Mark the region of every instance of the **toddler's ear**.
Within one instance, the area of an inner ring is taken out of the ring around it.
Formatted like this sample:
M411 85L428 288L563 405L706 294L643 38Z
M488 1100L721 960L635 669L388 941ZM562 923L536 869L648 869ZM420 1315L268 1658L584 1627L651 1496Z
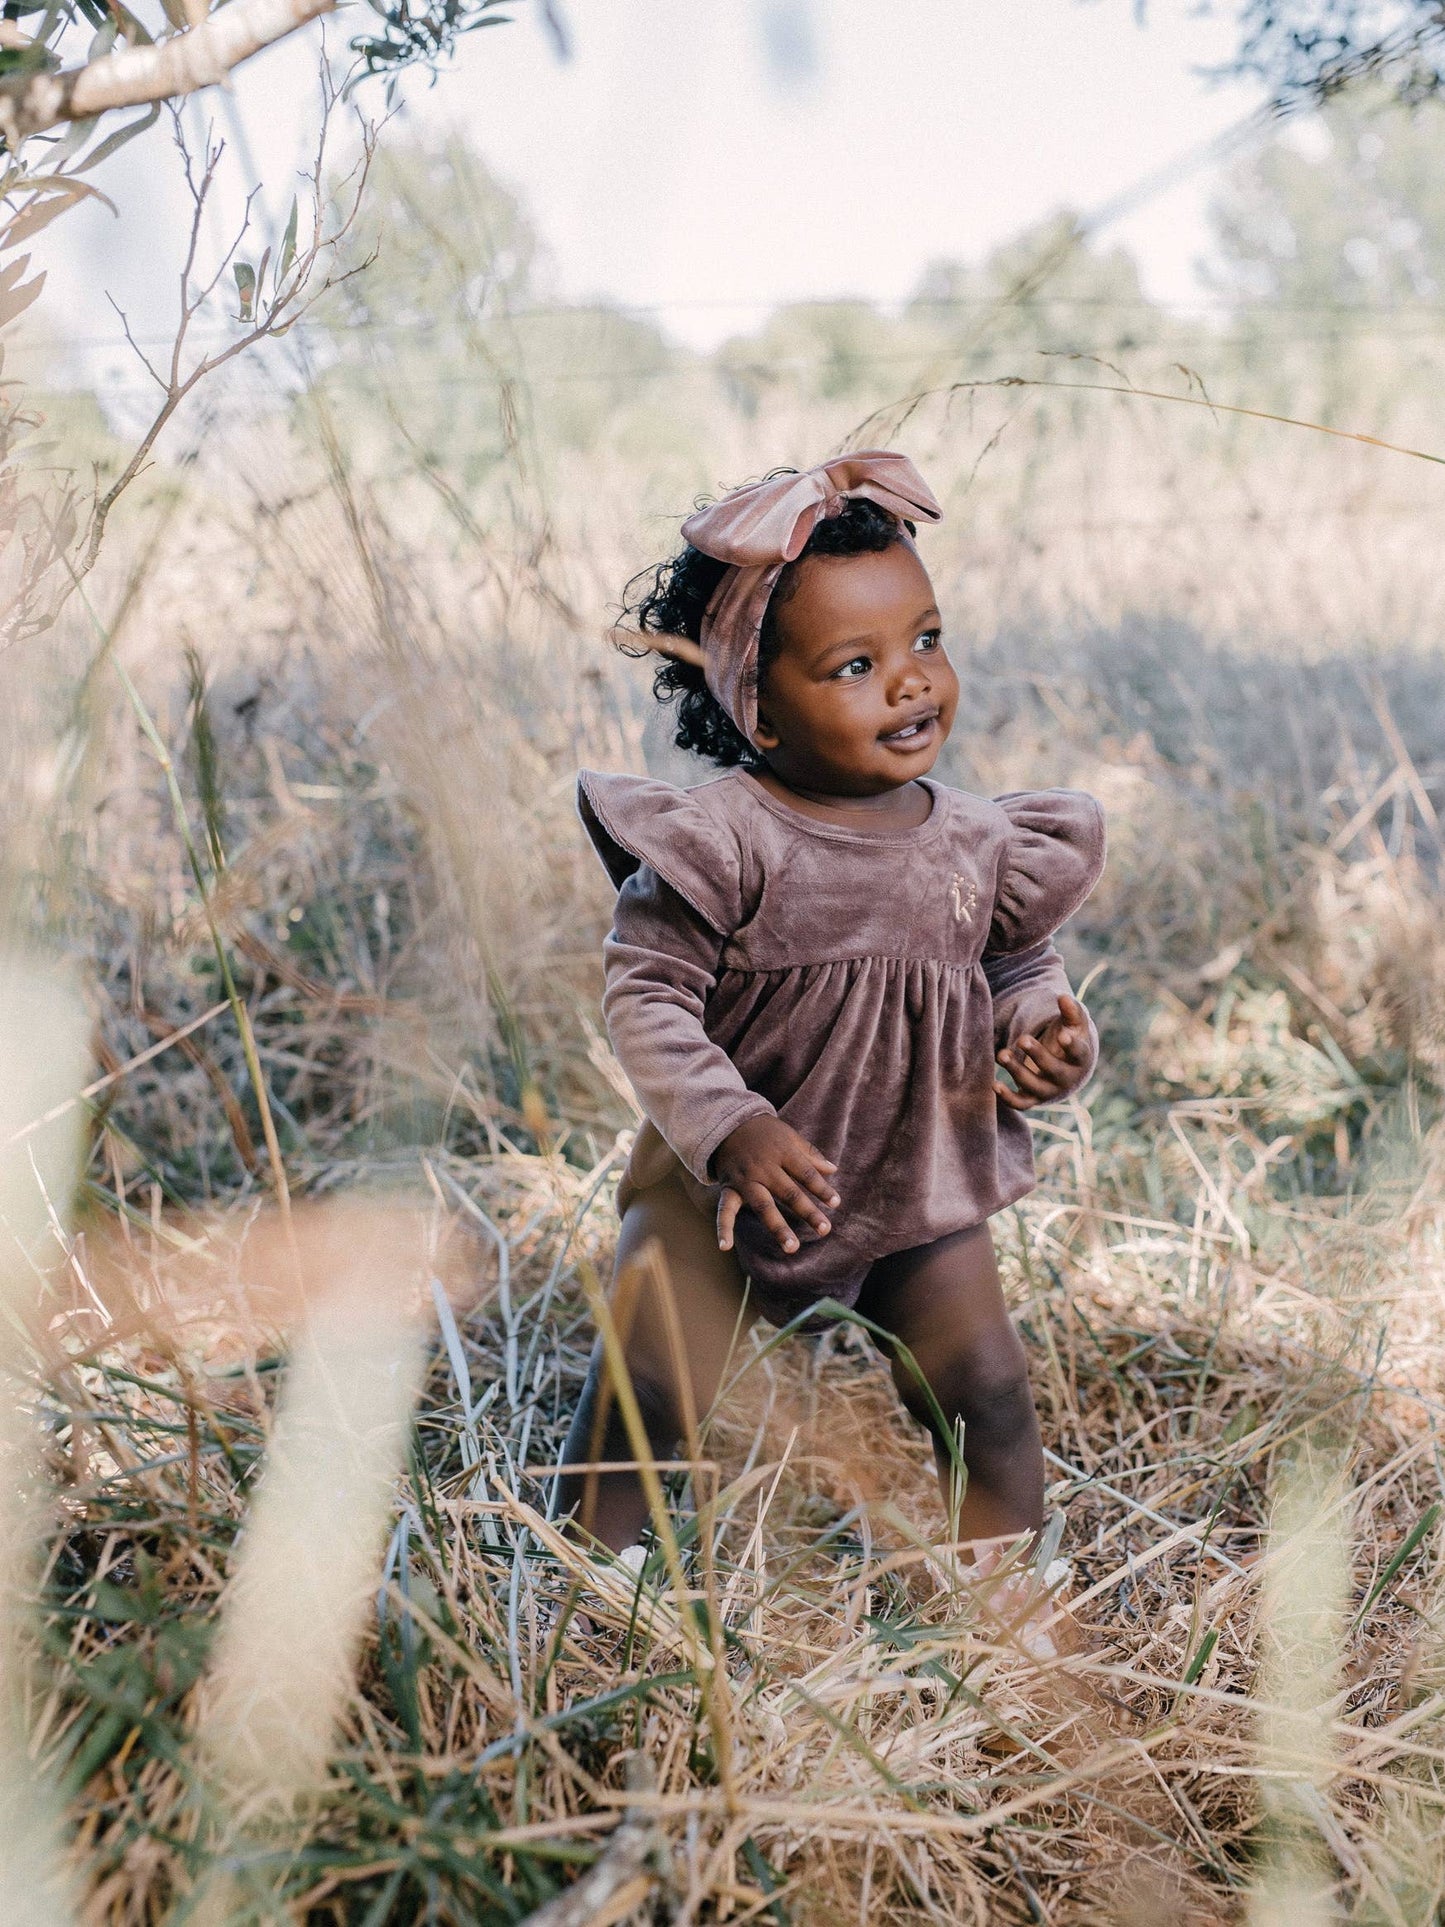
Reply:
M759 708L757 726L753 735L754 746L765 751L774 749L779 746L780 739L764 712Z

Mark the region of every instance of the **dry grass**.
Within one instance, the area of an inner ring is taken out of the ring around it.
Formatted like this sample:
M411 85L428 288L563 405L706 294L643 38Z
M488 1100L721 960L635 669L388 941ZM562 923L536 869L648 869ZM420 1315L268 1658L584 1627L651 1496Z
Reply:
M861 1331L757 1345L687 1474L669 1473L677 1558L659 1545L637 1587L594 1565L544 1524L546 1485L591 1343L588 1295L611 1258L611 1188L634 1115L595 1018L606 893L570 813L576 763L669 767L635 669L596 643L601 598L641 559L632 473L616 450L552 466L543 504L485 491L463 519L414 473L385 493L298 434L283 463L238 432L196 481L114 639L177 754L216 929L253 1028L279 1144L297 1201L403 1184L428 1218L439 1323L350 1702L325 1786L226 1846L232 1912L319 1923L519 1921L590 1867L616 1893L586 1918L1027 1922L1331 1918L1416 1924L1444 1902L1445 1659L1435 1635L1445 1272L1439 660L1402 641L1435 616L1437 571L1397 534L1346 568L1324 495L1389 504L1379 456L1244 439L1239 425L1165 423L1141 404L1060 422L1048 397L1006 393L915 415L906 433L951 506L935 570L965 635L966 706L947 775L980 788L1082 782L1110 809L1113 866L1070 939L1103 1029L1108 1066L1084 1104L1040 1124L1041 1189L995 1229L1033 1365L1073 1588L1074 1652L1053 1666L1034 1662L943 1547L930 1456ZM37 1381L58 1497L42 1594L46 1657L29 1706L33 1753L64 1789L89 1923L203 1919L216 1840L199 1689L293 1335L263 1125L203 911L153 758L101 666L64 780L32 744L49 740L39 679L11 756L12 794L60 799L23 854L89 977L98 1076L76 1246L52 1280ZM827 444L843 420L779 407L723 422L705 474L679 455L647 506L682 506L696 485ZM1325 1454L1337 1481L1309 1515L1315 1565L1268 1537L1274 1495ZM1338 1572L1338 1629L1291 1634L1289 1614L1323 1573ZM1296 542L1247 514L1276 490L1313 506ZM301 1662L279 1633L273 1685L283 1695ZM183 645L207 658L209 692L186 687ZM108 595L148 553L142 517Z
M294 1841L264 1847L295 1919L513 1918L598 1846L625 1807L660 1815L675 1919L761 1912L796 1919L1109 1919L1127 1884L1146 1918L1234 1918L1249 1875L1260 1772L1281 1774L1256 1686L1255 1624L1273 1470L1323 1432L1345 1453L1347 1480L1334 1515L1362 1612L1319 1720L1332 1745L1317 1810L1320 1839L1361 1918L1424 1919L1442 1875L1431 1839L1441 1712L1429 1536L1390 1569L1439 1491L1431 1394L1386 1383L1393 1360L1347 1344L1348 1310L1329 1318L1282 1266L1245 1256L1220 1193L1226 1161L1206 1163L1193 1222L1123 1223L1109 1196L1058 1180L1006 1230L1006 1266L1032 1348L1084 1649L1055 1668L1031 1662L934 1545L939 1509L925 1442L895 1413L886 1377L856 1333L776 1349L749 1365L732 1410L705 1438L725 1665L709 1669L659 1556L634 1595L543 1524L543 1483L583 1367L589 1331L572 1273L607 1244L605 1209L584 1177L550 1158L516 1153L435 1167L466 1190L505 1240L508 1293L457 1319L433 1365L361 1676L363 1690L323 1800ZM159 1918L187 1881L197 1807L184 1696L224 1574L266 1411L256 1380L210 1368L201 1399L174 1366L129 1346L129 1380L99 1347L58 1430L92 1434L86 1478L72 1484L50 1589L66 1652L40 1726L45 1754L67 1770L99 1919ZM1380 1283L1409 1284L1418 1243L1398 1225L1370 1240ZM196 1253L141 1245L183 1305L212 1242ZM703 1586L694 1513L674 1479L691 1585ZM654 1763L656 1793L642 1797L621 1779L634 1748ZM1298 1207L1251 1208L1299 1235ZM708 1727L706 1696L726 1733L726 1774ZM215 1324L190 1345L215 1360ZM282 1644L274 1664L284 1684L295 1656Z

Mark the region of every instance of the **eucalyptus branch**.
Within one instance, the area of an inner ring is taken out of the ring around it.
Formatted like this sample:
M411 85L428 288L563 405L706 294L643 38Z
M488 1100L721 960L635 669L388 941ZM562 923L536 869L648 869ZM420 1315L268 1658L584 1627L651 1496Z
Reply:
M37 71L0 77L0 138L13 153L30 136L60 122L89 120L111 109L177 98L224 81L232 68L334 8L337 0L229 0L228 4L185 31L151 45L132 45L61 72Z

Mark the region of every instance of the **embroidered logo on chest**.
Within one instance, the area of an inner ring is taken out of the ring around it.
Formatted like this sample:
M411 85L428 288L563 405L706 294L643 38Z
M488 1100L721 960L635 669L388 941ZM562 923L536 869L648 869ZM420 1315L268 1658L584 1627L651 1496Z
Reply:
M977 885L960 873L954 873L951 879L949 891L954 921L971 924L978 897Z

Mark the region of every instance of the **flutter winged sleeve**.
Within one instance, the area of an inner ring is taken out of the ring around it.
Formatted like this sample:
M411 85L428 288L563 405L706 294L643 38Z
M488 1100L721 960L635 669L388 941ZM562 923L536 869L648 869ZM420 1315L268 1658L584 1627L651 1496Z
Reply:
M586 830L619 892L612 930L604 945L604 1015L612 1046L646 1113L690 1172L703 1183L714 1179L709 1163L718 1145L739 1125L753 1116L774 1114L772 1104L748 1088L727 1054L708 1037L703 1020L726 940L742 921L742 858L735 835L688 791L647 779L582 772L577 803Z
M982 960L993 998L996 1048L1026 1033L1036 1034L1057 1015L1060 994L1070 994L1070 985L1052 935L1087 899L1102 872L1105 856L1104 814L1096 800L1082 792L1059 790L1005 795L995 799L1008 818L1009 828L989 936ZM1090 1019L1091 1069L1098 1052L1097 1035Z

